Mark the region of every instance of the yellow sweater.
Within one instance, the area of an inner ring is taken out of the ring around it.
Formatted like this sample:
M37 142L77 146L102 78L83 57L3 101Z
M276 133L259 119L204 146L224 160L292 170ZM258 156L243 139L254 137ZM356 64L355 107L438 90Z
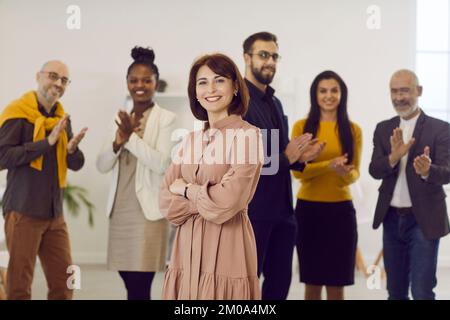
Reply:
M297 171L293 171L294 177L301 181L301 187L297 194L297 198L303 200L321 202L337 202L351 200L352 197L348 186L354 182L359 178L359 170L361 157L362 143L362 135L360 127L351 121L354 140L354 155L352 163L355 167L350 173L345 176L339 176L333 169L329 168L331 160L342 155L341 146L335 122L321 121L317 134L318 141L326 141L326 146L320 155L312 162L306 165L303 172ZM306 119L303 119L296 122L293 128L292 134L292 138L302 135Z
M34 125L33 142L39 141L46 138L46 131L50 131L59 123L60 119L64 117L65 113L63 106L58 101L55 113L55 117L46 117L41 114L38 108L38 103L36 91L29 91L20 98L10 103L0 114L0 127L2 127L5 122L12 119L24 119ZM58 179L60 188L66 187L67 165L67 147L68 139L66 131L64 130L57 142L56 146L58 170ZM30 166L37 170L42 171L43 161L43 155L31 161Z

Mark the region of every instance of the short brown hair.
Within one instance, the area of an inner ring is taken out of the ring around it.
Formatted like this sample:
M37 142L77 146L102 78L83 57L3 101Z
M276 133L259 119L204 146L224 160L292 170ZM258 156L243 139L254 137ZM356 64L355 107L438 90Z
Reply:
M208 66L214 73L232 80L237 86L237 96L234 96L228 108L228 115L232 114L244 116L248 110L249 96L248 89L236 65L230 58L223 54L217 53L215 54L211 54L205 55L197 59L191 68L189 78L188 93L191 111L196 118L203 121L208 121L208 115L206 109L202 107L197 99L196 90L196 79L199 69L203 66Z

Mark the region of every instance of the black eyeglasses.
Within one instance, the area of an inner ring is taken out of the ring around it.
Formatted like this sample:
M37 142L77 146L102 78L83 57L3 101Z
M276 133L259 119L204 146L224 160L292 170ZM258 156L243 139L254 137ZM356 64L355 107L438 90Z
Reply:
M250 56L255 55L259 56L262 60L267 61L272 57L272 59L275 61L273 62L277 62L281 60L281 56L277 53L273 53L273 54L267 51L261 51L257 53L248 53Z
M50 79L55 82L61 79L61 82L63 86L66 86L70 84L71 82L71 80L66 77L60 75L54 72L45 71L41 71L41 73L47 73Z

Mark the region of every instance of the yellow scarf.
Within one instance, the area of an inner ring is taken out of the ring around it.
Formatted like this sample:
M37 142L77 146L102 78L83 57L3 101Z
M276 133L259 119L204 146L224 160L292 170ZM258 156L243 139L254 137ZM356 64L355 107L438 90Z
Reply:
M55 117L50 117L48 118L42 115L38 109L37 95L35 91L30 91L24 95L19 99L12 102L5 108L0 116L0 128L7 120L16 119L25 119L32 124L34 124L33 141L34 142L45 139L46 137L46 131L52 130L58 123L60 119L64 117L65 112L60 102L57 102ZM67 164L66 155L67 157L67 148L68 138L65 129L61 134L56 146L57 152L58 174L60 188L64 188L66 186ZM31 162L30 166L35 169L41 171L43 163L43 156L41 156Z

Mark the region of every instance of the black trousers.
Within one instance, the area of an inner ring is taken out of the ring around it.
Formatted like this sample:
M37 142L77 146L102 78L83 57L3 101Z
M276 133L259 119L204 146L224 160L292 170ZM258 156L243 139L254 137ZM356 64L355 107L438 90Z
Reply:
M330 202L317 202L302 200L298 199L296 208L297 229L297 250L299 259L300 273L300 281L309 285L324 286L334 286L339 287L353 285L354 281L355 261L356 257L357 237L358 239L356 213L352 201Z
M251 221L254 231L256 240L258 261L258 277L262 273L264 277L262 288L262 300L284 300L287 298L291 282L292 274L292 265L296 236L296 221L294 215L281 220L271 221L257 220Z
M155 273L153 272L139 272L119 271L119 273L124 282L127 292L128 296L128 300L151 300L151 287L152 283Z

